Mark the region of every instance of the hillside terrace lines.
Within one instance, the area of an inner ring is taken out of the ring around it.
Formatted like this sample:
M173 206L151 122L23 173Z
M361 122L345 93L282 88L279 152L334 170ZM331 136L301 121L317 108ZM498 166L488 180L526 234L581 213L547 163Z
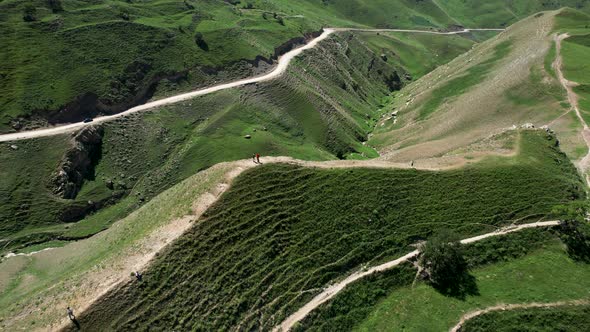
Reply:
M515 310L522 309L545 308L550 308L564 306L570 306L585 305L590 304L590 300L574 300L572 301L561 301L549 303L537 303L515 304L501 304L478 310L465 314L461 319L459 323L449 330L452 332L460 332L462 328L467 321L477 317L491 312L498 311Z
M395 260L376 266L365 271L358 271L339 282L326 288L319 294L293 314L286 319L278 326L273 329L274 332L285 332L290 330L295 324L303 319L312 311L321 305L334 297L348 285L358 280L374 273L384 271L398 266L418 256L421 251L415 250ZM500 236L530 228L549 227L560 225L560 221L545 221L526 224L509 226L499 229L494 232L481 235L461 240L461 244L468 244L480 241L491 237Z
M211 169L224 166L227 170L223 180L222 186L215 185L194 200L193 211L177 220L191 220L179 226L174 226L174 233L159 241L159 245L148 250L141 255L133 256L133 270L146 270L151 263L151 259L160 251L182 235L202 213L215 203L220 196L230 188L233 180L245 171L257 166L249 159L218 164ZM283 163L298 165L304 167L329 168L366 168L389 169L414 169L426 171L440 171L458 168L465 165L460 164L441 167L437 166L417 165L413 167L408 163L400 163L384 162L376 160L360 161L349 160L339 161L327 161L323 162L299 160L288 157L265 157L261 160L264 164ZM102 274L93 275L93 280L85 280L90 283L85 288L91 290L75 300L71 299L70 303L75 303L80 315L104 294L128 281L128 275L119 269L104 269ZM413 257L413 252L392 262L386 263L377 267L382 270L391 268ZM109 263L118 266L130 266L130 254L126 253ZM159 228L148 234L140 243L151 242L161 232ZM356 274L346 279L350 283L367 275L365 274L358 276ZM71 323L65 319L59 322L58 326L64 327ZM499 235L496 232L479 236L481 238ZM518 231L527 225L523 225L509 232ZM68 251L68 246L56 249ZM96 280L109 280L108 284ZM134 244L133 246L143 246L140 244ZM174 219L170 224L175 224ZM38 254L45 254L45 251ZM100 287L95 286L100 283ZM336 293L341 290L336 289Z
M319 43L327 38L332 34L338 32L352 31L375 32L392 32L423 33L439 35L453 35L465 33L472 31L503 31L503 29L468 29L446 32L423 30L399 29L373 29L351 28L325 28L321 35L311 40L305 45L287 52L278 59L278 64L269 72L262 75L221 84L202 89L165 98L134 107L126 111L116 114L98 117L89 123L80 122L48 128L1 135L0 136L0 142L14 141L56 135L71 132L88 125L111 121L120 117L139 112L192 99L196 97L205 95L224 90L238 87L250 84L272 80L282 75L287 69L292 60L306 50L316 47Z

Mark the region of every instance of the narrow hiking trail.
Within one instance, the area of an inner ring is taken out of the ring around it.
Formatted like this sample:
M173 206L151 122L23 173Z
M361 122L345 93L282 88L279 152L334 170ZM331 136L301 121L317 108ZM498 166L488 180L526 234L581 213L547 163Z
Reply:
M449 330L451 332L460 332L462 328L467 321L479 316L495 311L501 311L522 309L545 308L549 308L563 306L570 306L585 305L590 304L590 300L575 300L571 301L561 301L549 303L540 303L510 304L501 304L478 310L468 313L462 316L459 323Z
M556 58L553 64L553 67L557 74L560 83L567 92L568 101L575 112L583 128L581 133L588 150L587 154L578 162L578 167L589 188L590 186L590 178L587 173L590 163L590 129L583 117L579 108L578 97L572 88L578 85L578 84L565 78L563 71L563 57L561 53L562 45L563 40L569 37L569 34L565 33L560 35L555 35L554 39L556 46Z
M306 50L314 48L321 42L334 33L348 31L379 32L395 32L422 33L440 35L453 35L467 33L471 31L504 31L504 29L466 29L455 31L443 32L424 30L400 29L374 29L352 28L326 28L321 35L311 40L306 44L290 51L279 57L277 65L268 73L258 76L242 79L205 88L157 100L140 105L123 112L111 115L97 117L91 123L85 123L81 122L63 125L54 127L8 134L0 135L0 142L14 141L42 137L57 135L74 131L88 125L106 122L131 114L152 109L158 107L173 104L219 91L255 83L272 80L282 75L287 69L292 60Z
M354 273L343 280L326 288L319 294L293 314L286 319L279 325L272 330L275 332L288 332L295 324L303 319L312 311L335 296L350 284L358 280L374 273L384 271L393 268L418 256L421 251L415 250L397 259L371 268L365 271L361 270ZM494 232L481 235L459 241L463 244L467 244L477 242L487 238L504 235L511 233L520 231L524 229L544 227L550 227L559 225L560 221L545 221L526 224L509 226L499 229Z
M60 308L66 305L73 305L77 312L81 314L103 295L127 282L129 278L128 271L133 270L143 271L148 268L156 254L185 233L196 222L202 214L219 199L223 193L229 190L234 179L245 171L258 166L249 159L220 163L202 172L208 172L219 167L227 167L222 183L215 184L193 200L193 212L178 219L169 221L164 227L169 236L161 237L162 227L149 232L141 241L132 244L132 247L149 247L146 251L139 255L133 252L123 251L110 260L110 264L118 268L105 268L99 273L91 273L89 277L82 275L79 280L80 288L86 290L83 294L69 293L70 297L65 303L62 295L57 301L61 304L56 306ZM417 165L413 167L408 163L393 163L376 160L360 161L307 161L294 159L290 157L266 157L262 159L263 164L286 163L306 167L329 168L363 168L414 169L428 171L440 171L462 167L462 164L441 167L425 165L423 166ZM541 227L546 224L537 223L530 225L523 225L504 229L505 233L495 232L478 236L464 241L472 241L516 231L528 227ZM381 270L391 268L417 255L417 253L411 253L403 257L380 266ZM71 322L65 318L51 327L51 329L65 327ZM70 251L70 244L54 250L58 251L63 250ZM316 307L312 305L307 307L305 315ZM60 317L59 313L52 315L50 310L42 314ZM43 251L30 255L31 257L37 254L46 255L48 251ZM365 276L363 275L347 282L349 283ZM82 244L84 240L71 244ZM151 242L158 242L157 246L152 245ZM548 222L555 226L558 222ZM52 252L53 255L61 253ZM113 227L119 227L116 223Z

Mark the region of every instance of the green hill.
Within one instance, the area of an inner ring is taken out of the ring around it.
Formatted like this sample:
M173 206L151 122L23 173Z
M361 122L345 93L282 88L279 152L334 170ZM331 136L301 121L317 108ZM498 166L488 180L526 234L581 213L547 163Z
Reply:
M506 31L443 35L384 32L338 32L293 60L285 74L273 80L241 86L88 127L71 134L0 143L0 255L0 282L0 330L55 329L68 322L62 308L73 305L83 330L269 330L331 284L352 273L404 255L440 229L452 230L462 237L489 232L506 225L553 218L554 206L587 199L587 190L575 166L587 151L580 122L572 110L552 66L556 55L554 33L570 33L563 43L564 74L577 84L583 116L590 119L588 68L590 0L524 1L418 0L173 0L0 0L0 133L74 121L104 113L115 113L142 102L269 71L278 55L318 34L325 27L365 27L452 30L464 27L507 27ZM553 231L532 230L464 247L478 291L461 299L443 296L427 284L415 280L416 270L410 263L352 284L294 328L298 330L446 330L467 312L506 301L513 303L571 300L587 289L588 264L573 261ZM532 318L523 326L532 326L556 315L528 312L478 318L472 325L483 329L496 317L507 325L524 316ZM267 163L269 156L287 156L303 160L291 163ZM142 283L128 274L135 269L143 270ZM262 154L263 166L248 161L256 153ZM584 307L570 316L585 314Z
M285 165L269 165L258 167L241 175L232 187L187 234L158 257L149 270L144 273L144 283L131 282L111 292L79 319L80 325L92 328L107 320L111 329L177 328L182 329L269 329L314 296L325 285L367 264L372 265L399 256L413 250L410 245L427 237L438 229L453 229L463 235L475 234L518 220L544 217L554 205L583 197L582 186L574 168L563 154L554 147L555 141L543 131L523 131L520 143L520 154L515 157L493 158L463 169L439 172L409 170L351 169L319 169Z
M349 159L364 159L378 156L373 149L362 144L384 112L381 107L390 91L401 87L411 75L415 80L425 72L469 49L474 43L471 36L422 36L412 40L409 35L358 34L341 33L294 61L287 74L276 80L225 91L103 124L103 133L98 143L88 146L96 150L95 157L87 167L77 194L66 199L54 193L56 186L54 180L64 159L79 160L78 156L63 158L67 151L71 151L71 137L66 135L9 143L0 143L0 219L6 220L0 227L0 237L10 242L2 247L4 251L34 243L84 238L104 229L159 193L195 173L220 162L247 158L256 153L279 156L286 155L306 160ZM386 62L380 57L385 52L389 57ZM423 63L417 63L415 59L429 59Z
M584 279L590 272L587 264L572 261L566 254L555 230L543 229L531 229L463 246L463 250L475 281L477 291L462 298L456 298L444 296L422 281L415 280L416 269L410 264L373 275L349 286L337 296L314 311L296 327L294 331L326 331L330 330L347 331L434 331L449 330L458 323L462 315L478 310L503 304L549 303L559 301L569 302L582 299L588 295L584 289L585 285L578 283L575 279ZM500 311L469 320L460 331L484 331L507 330L532 331L544 324L548 327L542 331L553 331L567 326L567 331L584 326L584 307L579 311L573 307L558 309ZM580 323L570 321L571 316L581 318ZM560 318L554 314L566 312L571 313Z
M282 0L212 1L154 1L126 1L106 0L89 2L70 0L5 0L0 3L0 42L3 46L0 62L0 133L57 123L80 120L97 114L119 112L157 95L181 91L254 74L268 67L266 62L303 36L318 31L324 26L345 26L441 28L457 25L476 27L503 27L537 11L569 6L587 10L589 1L564 0L548 2L537 0L518 1L496 0L481 6L477 1L416 1L412 0L380 1L355 0L337 1L304 0L295 2Z

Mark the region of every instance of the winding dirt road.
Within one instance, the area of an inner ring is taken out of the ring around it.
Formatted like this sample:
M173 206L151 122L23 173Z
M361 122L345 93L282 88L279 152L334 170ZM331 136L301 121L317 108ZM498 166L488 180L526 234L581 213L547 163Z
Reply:
M293 314L286 319L278 326L273 329L274 332L282 331L285 332L290 330L294 324L302 320L312 311L335 296L348 285L358 280L374 273L390 269L408 261L409 260L418 256L421 251L415 250L395 260L376 266L365 271L358 271L352 274L343 280L326 288L319 294ZM491 237L500 236L530 228L549 227L559 225L560 221L547 221L543 222L538 222L520 225L515 225L502 228L494 232L462 240L461 244L467 244L479 241Z
M467 321L481 315L486 314L490 312L497 311L513 310L522 309L543 308L547 308L563 306L568 306L585 305L590 304L590 300L575 300L571 301L561 301L549 303L539 303L513 304L501 304L478 310L468 313L461 317L460 322L452 328L451 327L450 332L460 332L462 327L465 323Z
M565 77L562 70L563 68L563 58L561 52L562 41L570 36L567 33L559 35L556 34L554 38L556 46L556 58L553 64L553 67L557 74L560 83L567 92L568 101L575 112L580 122L584 126L581 133L588 149L587 154L578 163L578 167L588 186L590 186L590 179L587 173L590 163L590 128L582 116L579 108L578 97L572 88L578 85L578 84L567 79Z
M269 73L263 75L221 84L146 103L117 114L105 116L97 117L90 123L85 123L81 122L63 125L54 127L8 134L0 135L0 142L15 141L56 135L71 132L81 128L85 126L110 121L134 113L149 110L161 106L173 104L200 96L210 94L219 91L254 83L268 81L277 78L283 74L292 60L306 50L314 48L322 41L335 32L354 31L377 32L394 32L423 33L441 35L453 35L465 33L472 31L503 31L503 29L466 29L448 32L442 32L423 30L399 29L372 29L350 28L326 28L321 35L311 40L307 44L286 53L279 58L277 66L272 69Z

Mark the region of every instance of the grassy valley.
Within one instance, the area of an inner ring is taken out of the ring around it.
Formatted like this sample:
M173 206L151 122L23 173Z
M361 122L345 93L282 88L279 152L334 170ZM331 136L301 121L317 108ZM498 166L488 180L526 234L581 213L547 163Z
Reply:
M119 112L150 98L258 73L266 68L272 59L295 43L326 26L348 27L354 26L437 29L461 25L473 27L504 27L537 11L569 6L586 10L588 1L564 0L547 3L537 0L527 0L525 4L496 0L483 6L473 3L404 0L396 1L368 1L362 0L330 1L308 0L293 3L283 0L263 1L257 0L241 1L125 1L107 0L88 2L70 0L0 1L0 42L6 47L1 56L0 87L4 92L0 98L0 133L57 123L80 121L86 117Z
M314 38L326 27L391 28L449 31L470 28L507 28L503 31L474 31L453 35L383 31L338 31L292 60L283 75L86 126L76 132L0 143L0 330L230 330L269 331L301 311L292 331L442 331L462 323L461 331L546 330L584 330L588 319L590 238L587 219L587 143L584 120L590 120L590 13L590 0L524 1L418 0L204 0L94 0L0 0L0 125L0 134L80 121L87 117L118 113L141 103L272 71L280 55ZM438 235L447 231L462 239L484 234L494 236L454 247L466 269L459 293L446 293L435 286L432 263L424 260ZM574 110L571 90L559 80L562 71L578 97L581 117ZM539 229L514 226L547 220ZM74 307L76 319L68 319L63 308ZM558 59L557 35L566 34ZM262 165L251 161L260 152Z
M466 50L475 43L468 37L421 37L416 41L395 45L387 43L394 37L367 33L359 34L342 33L323 43L321 47L307 52L293 64L287 75L277 80L216 93L142 114L138 114L101 125L104 131L97 149L100 153L90 165L74 199L64 199L53 193L55 186L52 181L64 156L72 144L70 136L59 136L12 143L2 143L0 161L2 175L0 216L7 222L2 225L3 250L17 249L27 245L55 240L71 240L87 237L106 228L164 190L197 172L220 162L248 158L257 152L264 155L289 156L305 160L362 159L377 157L377 152L362 143L384 112L381 106L387 101L386 97L392 89L398 89L411 78L421 77L416 64L407 61L420 50L429 49L432 54L447 54L432 59L428 65L433 67ZM381 59L381 51L392 55L394 50L402 54L399 58ZM374 42L385 41L381 48L373 50L367 42L368 37ZM430 43L437 38L448 42ZM39 164L49 165L41 170Z

